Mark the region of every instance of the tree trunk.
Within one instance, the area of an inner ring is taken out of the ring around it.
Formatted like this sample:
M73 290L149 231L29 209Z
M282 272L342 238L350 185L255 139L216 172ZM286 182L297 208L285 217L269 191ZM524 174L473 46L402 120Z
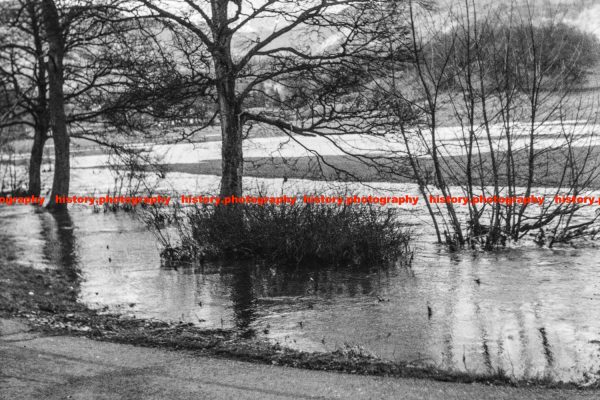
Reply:
M34 138L29 165L28 176L29 180L28 191L30 195L40 196L41 192L41 169L43 158L43 150L48 137L48 109L47 92L48 86L45 61L45 51L43 41L43 30L40 22L39 13L39 5L33 1L29 1L27 5L30 18L30 27L33 38L36 58L35 71L35 78L37 89L37 97L34 109L34 120L35 124L34 133Z
M36 126L35 130L33 146L31 152L31 156L29 164L29 171L28 169L29 180L28 191L29 195L39 196L41 192L41 167L43 160L43 152L45 143L47 139L47 129L42 126Z
M212 1L215 46L212 52L215 70L215 77L219 106L222 137L222 170L220 196L241 196L243 191L242 184L243 169L242 134L241 108L237 98L236 87L236 73L231 52L231 42L233 33L228 27L228 1Z
M64 41L58 12L54 0L43 0L42 7L44 19L46 26L48 45L48 59L47 64L49 88L49 113L55 150L55 166L52 192L48 206L52 209L66 208L66 204L59 204L55 203L56 196L68 196L69 192L70 168L70 142L67 130L63 88L64 76L63 64L64 56Z
M243 191L242 182L243 171L242 128L239 117L239 110L234 100L233 102L226 93L219 93L220 114L222 137L222 171L220 195L223 197L232 195L241 196Z

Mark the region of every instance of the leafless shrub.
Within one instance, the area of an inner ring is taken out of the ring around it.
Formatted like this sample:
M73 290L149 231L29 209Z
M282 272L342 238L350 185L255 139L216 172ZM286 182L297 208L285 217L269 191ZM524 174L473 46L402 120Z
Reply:
M377 86L384 108L389 112L392 128L406 145L408 159L422 195L427 199L430 194L440 194L445 197L456 195L471 198L479 194L495 196L527 196L544 194L549 200L535 210L531 204L468 204L467 215L463 216L452 203L427 205L439 240L455 250L465 245L492 250L534 235L539 244L552 245L582 237L594 237L597 232L597 216L589 215L582 221L578 219L583 207L579 204L557 204L551 201L554 195L580 196L597 187L598 169L594 109L597 100L577 90L586 68L594 61L586 54L598 42L565 25L557 12L529 3L519 11L488 7L484 11L473 2L463 1L446 15L444 21L414 5L410 8L411 42L403 45L412 55L412 66L400 63L384 66L384 83ZM456 124L455 130L443 129L443 124ZM435 18L435 24L427 24L427 18ZM535 10L543 10L543 15L536 14Z

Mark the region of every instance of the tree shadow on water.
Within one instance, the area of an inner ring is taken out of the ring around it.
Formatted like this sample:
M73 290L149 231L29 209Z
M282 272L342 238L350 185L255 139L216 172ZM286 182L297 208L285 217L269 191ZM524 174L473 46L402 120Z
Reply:
M42 229L41 236L44 242L42 250L44 258L50 265L62 270L71 282L76 283L79 278L79 257L75 232L75 226L70 214L67 210L52 212L40 212L40 217Z
M234 316L234 320L236 327L244 337L251 337L255 336L255 332L251 327L252 322L256 320L257 315L256 304L256 300L253 288L253 281L250 269L241 267L233 275L231 285L231 297Z

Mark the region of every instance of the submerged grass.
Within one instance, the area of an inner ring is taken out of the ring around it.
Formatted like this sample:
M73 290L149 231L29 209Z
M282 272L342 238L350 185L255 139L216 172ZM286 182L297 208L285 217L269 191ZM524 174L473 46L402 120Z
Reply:
M412 256L409 246L410 234L392 209L383 211L379 208L364 206L286 205L260 205L246 204L234 206L201 206L173 211L173 215L153 214L149 221L164 246L162 257L166 262L174 262L224 258L244 259L248 258L259 259L274 265L287 266L312 265L324 265L337 267L352 266L381 266L392 265L398 262L409 263ZM163 232L165 219L171 221L177 226L178 244L173 244Z

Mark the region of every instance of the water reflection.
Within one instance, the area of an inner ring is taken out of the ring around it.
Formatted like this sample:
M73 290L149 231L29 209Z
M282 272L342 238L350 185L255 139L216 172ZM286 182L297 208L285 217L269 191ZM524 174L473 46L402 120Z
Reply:
M346 345L361 345L367 350L388 359L431 364L442 368L492 374L501 371L516 378L547 376L557 380L581 380L600 371L600 276L597 272L597 261L600 251L592 249L522 250L515 249L485 254L470 252L449 254L424 242L412 270L402 268L382 270L372 269L339 270L318 266L308 269L276 269L268 265L223 263L173 270L160 268L158 244L139 222L125 214L96 215L86 210L75 210L68 214L25 211L5 213L0 216L8 225L7 232L13 232L24 256L76 273L79 268L83 276L80 299L93 307L109 306L112 310L144 317L191 322L207 328L232 328L248 335L255 334L290 347L311 351L334 350ZM35 232L24 236L18 225L25 220Z
M250 328L252 323L256 320L257 314L253 280L250 269L243 266L233 274L231 282L231 299L235 325L237 329L246 333L247 336L251 336L255 333Z
M69 279L76 280L78 277L78 270L79 258L76 244L75 227L72 219L67 209L55 212L38 211L37 213L40 219L41 231L41 236L44 243L42 251L45 258L49 264L62 268L68 275Z

